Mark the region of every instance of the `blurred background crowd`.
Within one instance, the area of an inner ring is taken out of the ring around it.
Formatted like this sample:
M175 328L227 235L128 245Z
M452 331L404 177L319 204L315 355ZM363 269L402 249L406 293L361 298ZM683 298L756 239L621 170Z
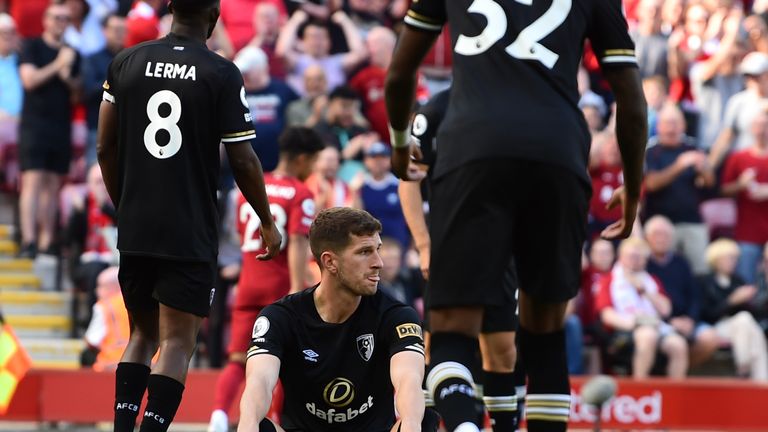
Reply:
M768 0L623 0L648 103L649 138L642 210L633 237L619 244L599 240L599 232L619 217L619 209L605 209L610 196L622 183L622 169L615 132L613 98L588 43L578 77L580 106L593 137L589 164L593 182L588 241L584 249L582 290L572 302L567 322L569 368L573 374L606 372L627 373L639 379L652 375L723 374L768 381L768 247ZM70 336L86 340L82 363L108 369L125 338L121 327L109 324L106 315L122 320L116 274L115 212L105 190L95 156L97 116L108 64L121 49L164 36L171 28L165 0L0 0L0 186L6 198L2 202L16 227L17 257L33 260L44 289L71 293ZM383 222L383 271L380 287L421 310L424 285L419 258L400 207L397 178L391 173L389 140L383 94L384 79L410 0L221 0L221 18L208 47L233 60L241 71L257 137L252 143L267 172L277 166L279 134L289 125L315 128L326 143L307 182L319 209L342 205L364 208ZM239 274L241 258L232 197L234 183L222 151L220 279L217 297L201 338L196 366L220 367L224 362L229 309ZM451 40L444 31L420 71L419 104L451 85ZM313 275L307 286L316 281L317 267L308 262Z

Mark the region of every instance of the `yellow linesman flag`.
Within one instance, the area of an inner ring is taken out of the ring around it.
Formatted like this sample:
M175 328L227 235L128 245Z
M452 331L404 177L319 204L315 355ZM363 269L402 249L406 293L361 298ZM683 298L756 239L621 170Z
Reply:
M31 366L31 360L28 355L19 342L11 327L5 323L0 329L0 415L4 415L7 411L19 382L21 381Z

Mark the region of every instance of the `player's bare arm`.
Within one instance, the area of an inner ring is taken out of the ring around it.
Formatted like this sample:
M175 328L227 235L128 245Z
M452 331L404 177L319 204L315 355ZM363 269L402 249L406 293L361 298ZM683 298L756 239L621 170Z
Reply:
M431 242L424 214L423 201L420 183L414 182L399 182L398 191L404 216L408 227L414 239L414 243L419 254L420 260L420 267L423 277L428 281L429 275L429 258L431 246Z
M390 124L390 132L393 150L392 157L392 165L394 173L401 179L414 181L420 180L427 175L424 171L409 169L412 154L418 159L417 146L410 144L410 129L408 125L415 98L415 91L417 83L417 72L420 64L432 46L439 34L420 31L405 27L394 53L385 84L385 93L386 103Z
M400 416L399 429L397 424L393 427L393 431L408 432L421 431L421 425L424 414L425 405L423 392L421 387L424 374L424 355L411 351L401 351L390 358L390 374L395 393L395 402L397 410Z
M259 160L248 141L231 143L226 146L228 157L233 171L234 177L244 196L261 220L261 235L264 242L266 252L256 258L262 260L268 260L276 256L279 252L282 239L269 208L269 202L266 194L262 168Z
M117 111L115 106L111 103L107 101L102 101L99 113L97 139L97 151L98 161L102 171L103 180L112 201L117 206L118 204L118 187L117 182L118 160L117 125Z
M309 240L307 236L303 235L291 235L288 247L288 262L290 277L290 294L298 292L305 288L307 263L309 258Z
M259 432L259 423L267 416L272 399L272 393L278 380L281 363L280 359L270 354L261 354L249 358L246 364L246 384L240 404L240 418L237 432Z
M648 137L647 108L638 69L630 67L626 68L606 69L603 74L608 81L616 97L617 111L616 133L623 164L624 180L624 186L616 190L608 205L611 208L621 204L623 215L621 219L607 228L601 233L602 237L610 240L628 237L631 233L637 212L643 176L644 155Z

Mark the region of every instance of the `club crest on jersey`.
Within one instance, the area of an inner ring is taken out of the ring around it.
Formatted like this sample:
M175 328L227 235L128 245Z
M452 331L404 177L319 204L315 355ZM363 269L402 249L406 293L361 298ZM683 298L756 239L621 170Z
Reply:
M268 332L270 325L268 318L264 316L259 316L255 322L252 333L252 338L255 339L260 338Z
M374 349L374 339L373 335L369 333L357 337L356 339L358 352L363 359L367 362L371 359Z

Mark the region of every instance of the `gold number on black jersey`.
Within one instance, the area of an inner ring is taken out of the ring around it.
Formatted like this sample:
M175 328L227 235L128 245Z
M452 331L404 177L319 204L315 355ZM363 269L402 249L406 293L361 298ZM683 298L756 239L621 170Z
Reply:
M572 6L572 0L553 0L551 7L540 17L521 31L515 41L506 47L506 51L510 56L524 60L534 60L538 61L551 70L559 58L558 54L545 47L539 42L560 26L567 18ZM469 56L481 54L487 50L505 35L508 25L506 15L503 8L494 0L474 0L467 12L483 15L487 21L487 25L479 35L470 37L462 34L457 39L455 50L458 54ZM514 0L523 5L531 6L535 0Z

